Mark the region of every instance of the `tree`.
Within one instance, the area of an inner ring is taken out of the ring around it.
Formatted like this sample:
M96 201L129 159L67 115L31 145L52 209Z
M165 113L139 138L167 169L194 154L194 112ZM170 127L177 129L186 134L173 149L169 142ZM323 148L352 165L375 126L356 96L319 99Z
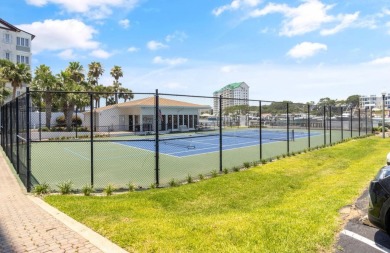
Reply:
M4 74L5 68L7 66L9 66L13 64L13 63L7 60L1 59L0 60L0 84L1 88L0 99L0 105L3 105L6 98L11 95L11 91L7 88L5 86L8 81L8 80Z
M88 79L90 83L94 86L98 85L98 80L100 76L104 73L104 70L101 65L100 62L92 62L88 65L89 69L88 74Z
M346 104L352 106L352 107L356 107L359 106L359 102L360 96L358 95L353 95L349 96L346 100Z
M119 83L119 78L122 77L123 77L123 73L121 67L116 65L111 69L110 73L111 75L114 79L113 85L115 93L115 103L118 103L118 94L119 88L121 85L120 81Z
M134 98L134 95L132 94L132 90L128 89L129 88L120 87L119 92L119 96L117 97L122 98L123 98L125 103L128 100L130 100Z
M43 93L43 99L45 104L46 120L46 127L49 128L51 127L51 119L52 115L53 99L54 93L48 92L49 91L56 90L57 86L57 83L55 77L52 73L50 67L49 67L45 65L41 65L36 68L36 69L34 73L34 78L31 85L31 89L33 90L48 91ZM38 97L39 101L37 102L41 103L41 98L40 96Z
M14 64L3 67L2 74L4 78L10 82L13 89L12 96L14 100L16 96L16 90L17 88L21 88L23 83L30 83L32 79L30 68L26 65L22 63L23 64Z

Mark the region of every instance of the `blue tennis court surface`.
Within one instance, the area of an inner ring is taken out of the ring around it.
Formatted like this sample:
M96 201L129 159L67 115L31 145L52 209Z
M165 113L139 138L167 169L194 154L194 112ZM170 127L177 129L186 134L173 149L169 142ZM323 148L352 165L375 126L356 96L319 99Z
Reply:
M164 137L160 138L159 147L160 153L167 155L178 157L183 157L203 154L215 152L218 152L220 146L219 142L220 140L218 135L209 135L189 134L188 136L176 138L172 138ZM249 132L242 132L242 136L227 135L223 134L222 143L223 150L228 150L242 148L259 145L260 141L259 135L253 134ZM120 141L116 143L153 152L155 152L155 142L150 140L146 141L141 141ZM285 133L266 132L262 134L262 144L280 141L287 141L287 134ZM298 132L289 137L290 141L302 138L307 138L309 133ZM321 135L318 133L311 133L310 136Z

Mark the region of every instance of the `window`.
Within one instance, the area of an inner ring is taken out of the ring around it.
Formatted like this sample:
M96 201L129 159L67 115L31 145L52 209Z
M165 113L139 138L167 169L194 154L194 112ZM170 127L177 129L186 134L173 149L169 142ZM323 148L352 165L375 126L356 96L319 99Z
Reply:
M29 39L21 38L22 37L17 37L17 46L29 47Z
M30 56L25 56L17 55L17 61L16 63L18 64L23 63L28 65L30 64L29 57Z
M5 57L7 60L11 60L10 57L11 59L10 55L10 52L5 52Z
M11 35L7 33L5 34L4 35L4 42L8 44L11 43Z

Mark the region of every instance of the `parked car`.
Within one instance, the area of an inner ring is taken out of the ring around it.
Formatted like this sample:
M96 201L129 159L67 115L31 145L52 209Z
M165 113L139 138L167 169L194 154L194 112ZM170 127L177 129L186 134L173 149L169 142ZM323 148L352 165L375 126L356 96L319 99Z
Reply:
M371 182L369 188L369 199L368 218L371 223L384 230L390 235L390 166L388 165L380 169L380 170L375 177Z
M390 165L390 151L387 155L387 161L386 159L387 165Z

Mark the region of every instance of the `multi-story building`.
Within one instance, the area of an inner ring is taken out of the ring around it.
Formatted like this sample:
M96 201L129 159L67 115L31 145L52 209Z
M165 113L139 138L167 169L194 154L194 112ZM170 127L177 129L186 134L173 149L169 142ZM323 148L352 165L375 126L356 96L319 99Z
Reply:
M31 52L31 42L35 36L16 27L12 25L4 20L0 18L0 59L6 59L14 63L23 63L30 66L32 53ZM22 90L18 90L16 95L20 95L19 94ZM6 85L10 88L10 83Z
M359 100L360 108L365 108L372 109L376 108L377 109L382 109L383 105L383 96L381 95L377 96L375 95L372 95L368 96L360 96ZM388 94L385 94L384 103L385 109L388 110L390 109L390 93L386 93Z
M219 101L218 97L222 95L223 99L222 100L222 108L226 108L230 106L241 105L249 105L248 101L249 97L249 86L244 82L240 82L236 83L228 84L219 90L214 92L213 94L214 98L214 102L213 111L214 115L218 115L219 113Z

